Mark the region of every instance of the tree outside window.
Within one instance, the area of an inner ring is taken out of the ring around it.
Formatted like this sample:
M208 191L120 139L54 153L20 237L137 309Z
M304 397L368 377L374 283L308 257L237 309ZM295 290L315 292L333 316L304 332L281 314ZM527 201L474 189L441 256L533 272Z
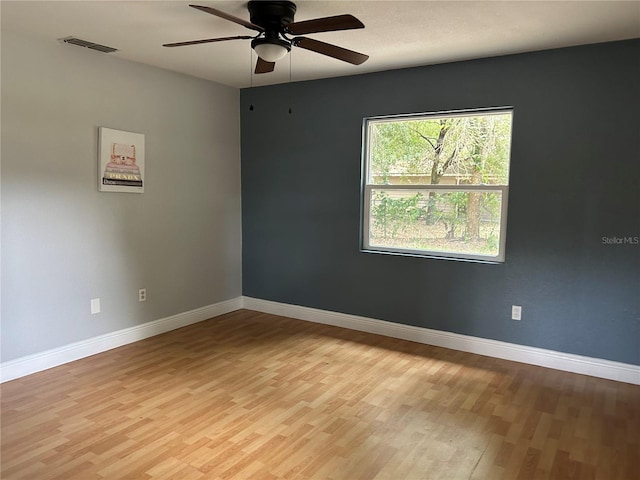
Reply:
M506 230L506 206L508 191L512 114L510 109L462 112L394 117L380 117L365 119L364 178L363 246L365 250L484 260L503 261Z

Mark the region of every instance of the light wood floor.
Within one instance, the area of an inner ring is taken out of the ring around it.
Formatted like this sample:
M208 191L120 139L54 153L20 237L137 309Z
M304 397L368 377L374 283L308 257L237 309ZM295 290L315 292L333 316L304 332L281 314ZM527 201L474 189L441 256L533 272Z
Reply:
M7 383L2 385L2 480L177 479L305 480L536 479L640 479L640 387L515 363L243 310Z

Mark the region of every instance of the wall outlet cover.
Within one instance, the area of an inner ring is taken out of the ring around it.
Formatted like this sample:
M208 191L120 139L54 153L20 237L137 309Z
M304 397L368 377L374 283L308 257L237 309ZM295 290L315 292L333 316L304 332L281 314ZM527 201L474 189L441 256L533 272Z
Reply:
M521 306L513 305L512 308L512 320L521 320L522 312L522 308Z
M91 314L96 314L101 312L101 305L100 298L93 298L95 299L91 299L90 303L91 309Z

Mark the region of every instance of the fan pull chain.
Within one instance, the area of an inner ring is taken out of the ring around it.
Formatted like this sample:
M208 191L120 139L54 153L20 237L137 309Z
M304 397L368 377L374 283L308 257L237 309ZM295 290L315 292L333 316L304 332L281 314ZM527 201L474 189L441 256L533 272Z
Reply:
M249 48L250 56L249 54L250 62L249 60L250 84L250 88L253 88L253 50L251 47ZM255 110L253 104L250 104L249 109L251 111Z
M293 51L292 49L289 53L289 83L291 87L292 79L292 61ZM288 114L292 114L292 110L291 105L288 110Z

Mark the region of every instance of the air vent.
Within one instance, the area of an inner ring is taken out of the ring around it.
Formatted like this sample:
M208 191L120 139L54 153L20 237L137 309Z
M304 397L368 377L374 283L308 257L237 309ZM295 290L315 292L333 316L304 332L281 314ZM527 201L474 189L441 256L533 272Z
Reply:
M110 47L104 45L98 44L84 40L74 37L65 37L65 38L58 39L62 42L74 45L91 49L105 53L110 53L118 51L116 48Z

